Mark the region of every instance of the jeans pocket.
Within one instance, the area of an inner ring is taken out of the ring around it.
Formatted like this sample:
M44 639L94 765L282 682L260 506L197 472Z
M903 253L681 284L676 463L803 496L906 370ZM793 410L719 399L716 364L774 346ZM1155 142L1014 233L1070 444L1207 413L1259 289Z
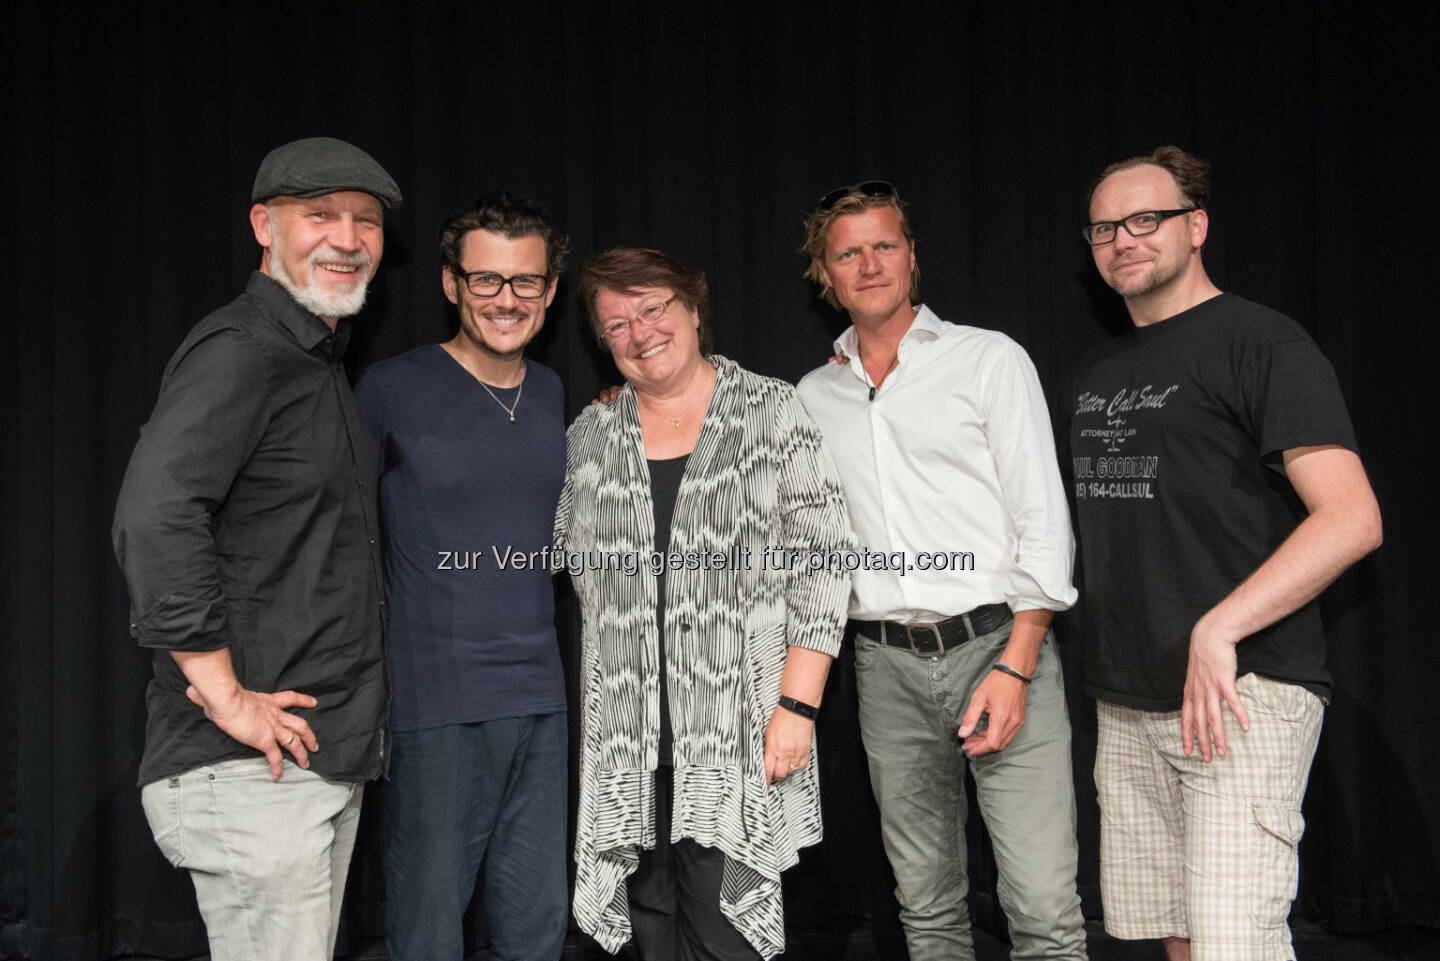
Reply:
M1300 810L1283 803L1253 803L1252 807L1253 821L1251 836L1250 878L1251 892L1249 907L1252 922L1261 930L1284 929L1298 887L1298 859L1297 846L1304 830L1305 822Z
M858 634L854 638L855 647L854 660L854 667L857 672L867 671L873 666L878 655L881 645L877 642Z
M998 655L1008 645L1012 632L1013 622L1008 622L992 631L978 635L971 641L976 647Z
M182 867L186 857L182 827L180 778L172 777L146 785L142 790L142 806L156 843L161 852L174 867Z

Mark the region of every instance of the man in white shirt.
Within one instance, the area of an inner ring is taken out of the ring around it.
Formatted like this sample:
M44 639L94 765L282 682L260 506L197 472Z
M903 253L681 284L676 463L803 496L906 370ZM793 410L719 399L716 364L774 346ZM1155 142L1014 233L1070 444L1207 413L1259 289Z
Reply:
M914 236L893 186L876 181L830 191L806 222L807 277L820 283L827 302L848 312L853 324L834 344L849 362L827 365L805 376L798 388L839 469L866 563L855 572L849 614L857 623L856 664L861 728L912 961L974 958L967 907L964 770L971 769L999 868L999 898L1009 920L1014 959L1086 957L1083 923L1075 882L1077 856L1069 726L1058 658L1049 628L1053 612L1073 605L1073 540L1044 398L1033 366L1022 348L1000 333L943 322L918 299Z

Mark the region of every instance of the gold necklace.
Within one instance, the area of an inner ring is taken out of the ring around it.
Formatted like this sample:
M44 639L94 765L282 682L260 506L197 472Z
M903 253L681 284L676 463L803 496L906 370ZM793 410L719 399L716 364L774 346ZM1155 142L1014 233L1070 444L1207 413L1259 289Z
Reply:
M679 429L684 419L688 418L695 408L699 399L697 395L680 415L675 417L660 413L652 408L650 412L653 416L657 416L662 419L670 421L675 429ZM715 381L711 381L704 393L707 403L715 385Z
M680 428L682 421L692 413L696 403L693 400L682 413L677 417L672 417L666 414L662 414L652 408L647 411L653 416L657 416L672 423L673 427L677 429Z

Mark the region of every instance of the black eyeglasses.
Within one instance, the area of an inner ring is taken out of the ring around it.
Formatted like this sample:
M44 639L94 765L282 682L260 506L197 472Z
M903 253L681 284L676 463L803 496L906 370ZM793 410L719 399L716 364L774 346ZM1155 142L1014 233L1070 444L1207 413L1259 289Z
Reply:
M865 196L878 199L894 196L897 192L891 183L881 180L873 180L856 184L839 187L824 194L820 199L817 205L817 211L827 211L843 198L853 193L857 192Z
M519 274L512 277L506 277L497 273L480 271L458 274L471 294L480 297L496 297L507 283L516 297L522 299L537 299L545 293L549 278L547 274Z
M1155 233L1159 228L1163 221L1171 217L1194 212L1198 208L1178 208L1169 210L1147 211L1138 212L1120 220L1095 222L1082 227L1082 235L1091 246L1105 245L1114 241L1117 229L1122 226L1133 238Z

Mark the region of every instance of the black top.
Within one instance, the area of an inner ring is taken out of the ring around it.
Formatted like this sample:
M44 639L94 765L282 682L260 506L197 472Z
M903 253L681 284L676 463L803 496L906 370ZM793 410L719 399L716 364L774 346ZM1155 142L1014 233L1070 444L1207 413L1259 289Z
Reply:
M662 460L648 460L655 529L655 549L658 555L668 552L673 514L689 454L677 458ZM663 564L657 578L657 606L656 615L658 646L660 714L660 726L658 746L658 764L669 767L673 760L673 730L670 718L665 663L665 572Z
M131 458L117 504L112 540L132 599L131 632L141 645L155 649L154 678L147 689L148 721L141 785L209 763L261 755L227 736L184 696L187 683L169 651L213 651L228 646L237 677L245 688L269 693L293 689L316 697L318 707L291 711L307 719L321 747L311 755L311 770L329 779L373 779L383 768L387 689L382 650L382 601L373 466L341 361L350 331L343 320L334 333L275 282L257 272L240 297L198 323L167 365L157 403Z
M1157 324L1134 329L1088 355L1063 401L1071 471L1082 562L1086 691L1100 699L1144 710L1169 711L1181 708L1191 632L1198 619L1262 564L1305 516L1306 510L1283 473L1282 453L1293 448L1329 444L1355 449L1354 436L1333 369L1308 334L1292 319L1224 293ZM1238 674L1254 673L1304 686L1325 698L1330 692L1318 606L1313 602L1237 644Z

